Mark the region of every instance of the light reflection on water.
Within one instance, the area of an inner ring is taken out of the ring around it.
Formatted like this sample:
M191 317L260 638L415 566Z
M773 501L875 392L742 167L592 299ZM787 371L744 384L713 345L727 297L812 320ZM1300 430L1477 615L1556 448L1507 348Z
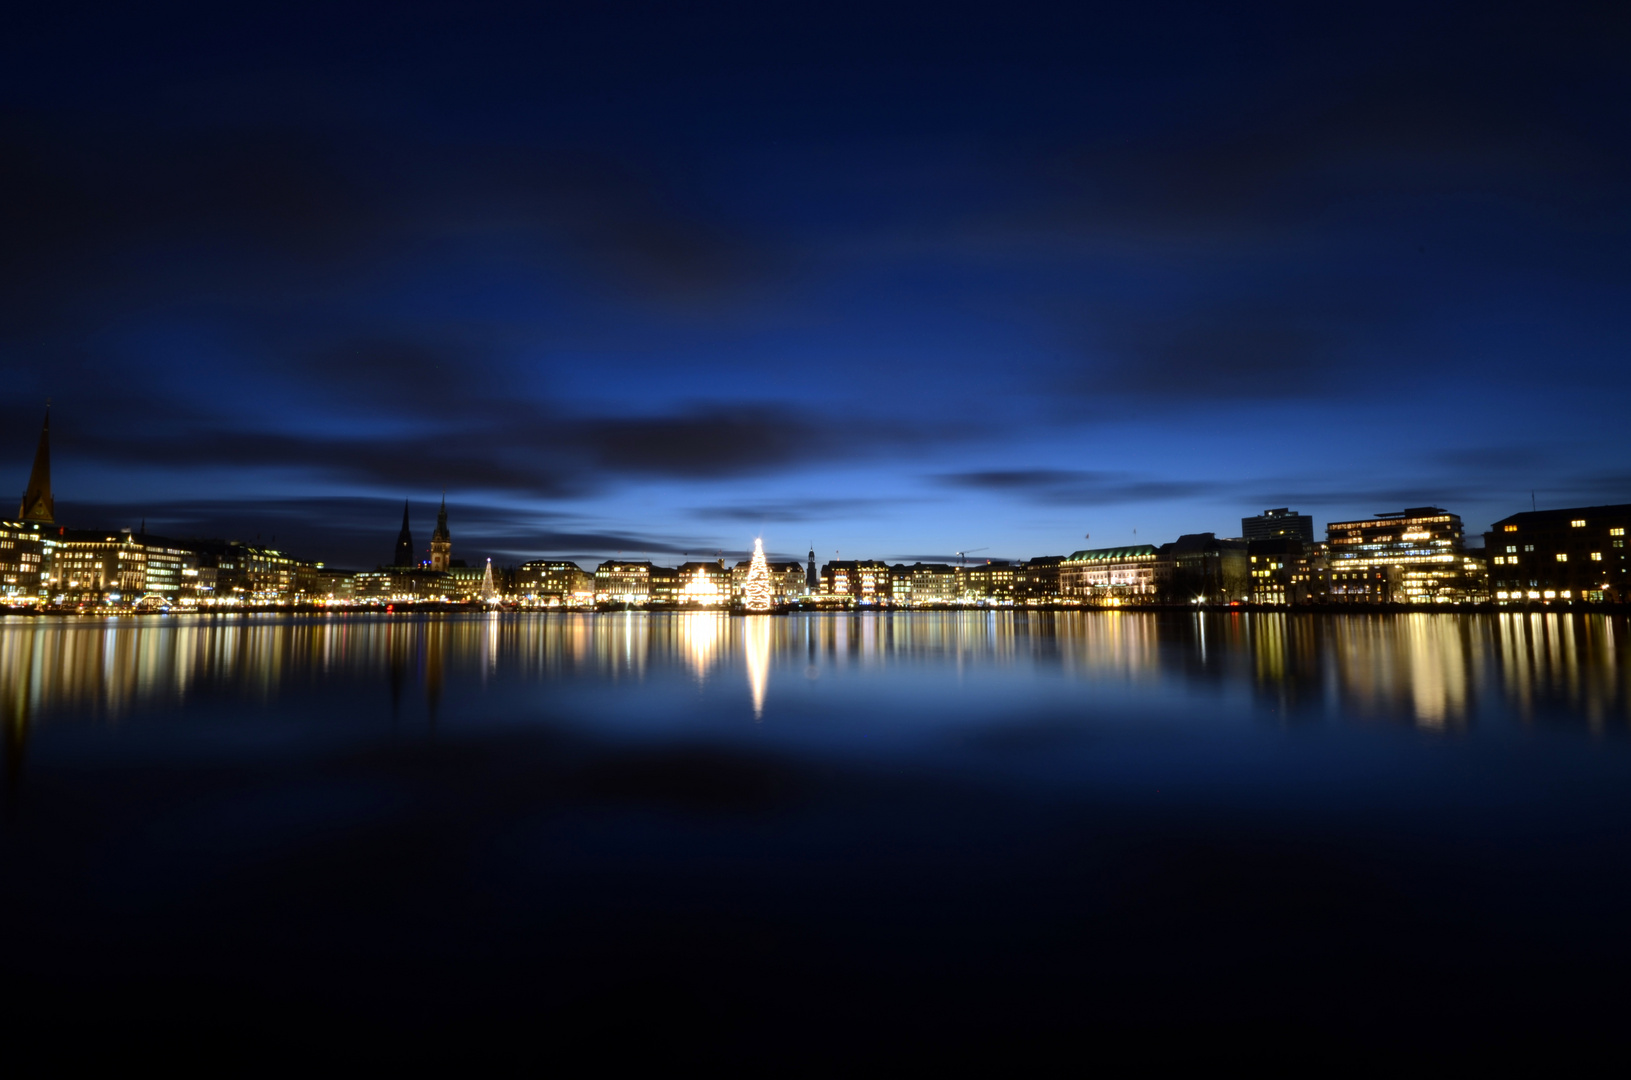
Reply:
M1261 706L1282 713L1315 711L1364 718L1401 718L1433 731L1463 728L1481 704L1495 704L1526 720L1544 706L1577 715L1594 731L1631 719L1625 623L1618 617L1544 614L1337 616L1098 612L932 612L774 617L698 614L496 614L471 616L152 618L98 621L12 618L0 624L0 713L13 735L51 714L85 714L116 718L133 711L179 707L202 690L245 701L268 701L297 687L317 688L336 680L388 678L394 694L421 692L435 709L450 679L619 685L682 673L700 688L734 684L745 691L756 721L775 711L779 691L829 676L888 680L900 673L933 685L976 675L1053 677L1133 692L1158 686L1247 691Z

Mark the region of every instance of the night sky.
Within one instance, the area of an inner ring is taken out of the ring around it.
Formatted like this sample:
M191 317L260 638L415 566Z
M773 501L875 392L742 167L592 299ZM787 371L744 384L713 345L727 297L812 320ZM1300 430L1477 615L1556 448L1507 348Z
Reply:
M1631 27L1551 6L1220 5L933 5L601 5L282 6L262 17L229 6L11 11L0 52L0 403L13 499L22 493L45 400L52 404L56 514L63 524L254 539L342 567L388 562L405 497L423 547L445 488L457 557L740 556L760 534L774 555L906 560L1056 554L1206 530L1238 536L1240 516L1287 504L1324 522L1432 503L1462 514L1470 531L1530 507L1631 501L1625 420L1631 376Z

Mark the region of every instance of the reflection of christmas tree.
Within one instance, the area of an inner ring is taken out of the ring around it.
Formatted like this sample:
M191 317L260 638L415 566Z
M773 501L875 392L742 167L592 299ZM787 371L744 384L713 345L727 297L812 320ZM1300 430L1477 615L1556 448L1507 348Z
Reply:
M756 539L754 553L751 560L744 591L746 609L750 611L763 612L772 610L774 597L765 555L762 548L762 539Z

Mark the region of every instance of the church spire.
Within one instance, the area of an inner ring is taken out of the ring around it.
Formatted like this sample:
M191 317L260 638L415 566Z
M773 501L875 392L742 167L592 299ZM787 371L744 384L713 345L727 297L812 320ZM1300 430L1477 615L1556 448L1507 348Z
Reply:
M446 571L451 567L451 540L447 525L447 511L444 491L435 529L431 541L431 570Z
M414 546L409 525L409 508L408 501L405 498L402 525L396 545L394 565L401 567L410 567L417 564Z
M49 437L49 405L46 414L27 487L20 506L19 516L22 520L54 525L54 502L51 491Z

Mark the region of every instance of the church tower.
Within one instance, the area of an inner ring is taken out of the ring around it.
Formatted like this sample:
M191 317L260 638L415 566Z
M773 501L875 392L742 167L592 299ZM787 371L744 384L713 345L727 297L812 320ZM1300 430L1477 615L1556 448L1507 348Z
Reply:
M808 557L806 581L807 592L813 595L818 592L819 582L815 560L815 555L812 544Z
M54 500L51 492L49 438L49 407L46 414L27 487L23 496L19 512L20 519L49 525L54 523Z
M411 567L416 565L418 561L415 556L415 550L409 525L409 507L405 499L402 525L396 544L394 565L400 567Z
M451 542L447 524L447 512L444 492L437 520L437 524L433 534L430 547L431 557L431 569L435 571L447 571L451 565Z

